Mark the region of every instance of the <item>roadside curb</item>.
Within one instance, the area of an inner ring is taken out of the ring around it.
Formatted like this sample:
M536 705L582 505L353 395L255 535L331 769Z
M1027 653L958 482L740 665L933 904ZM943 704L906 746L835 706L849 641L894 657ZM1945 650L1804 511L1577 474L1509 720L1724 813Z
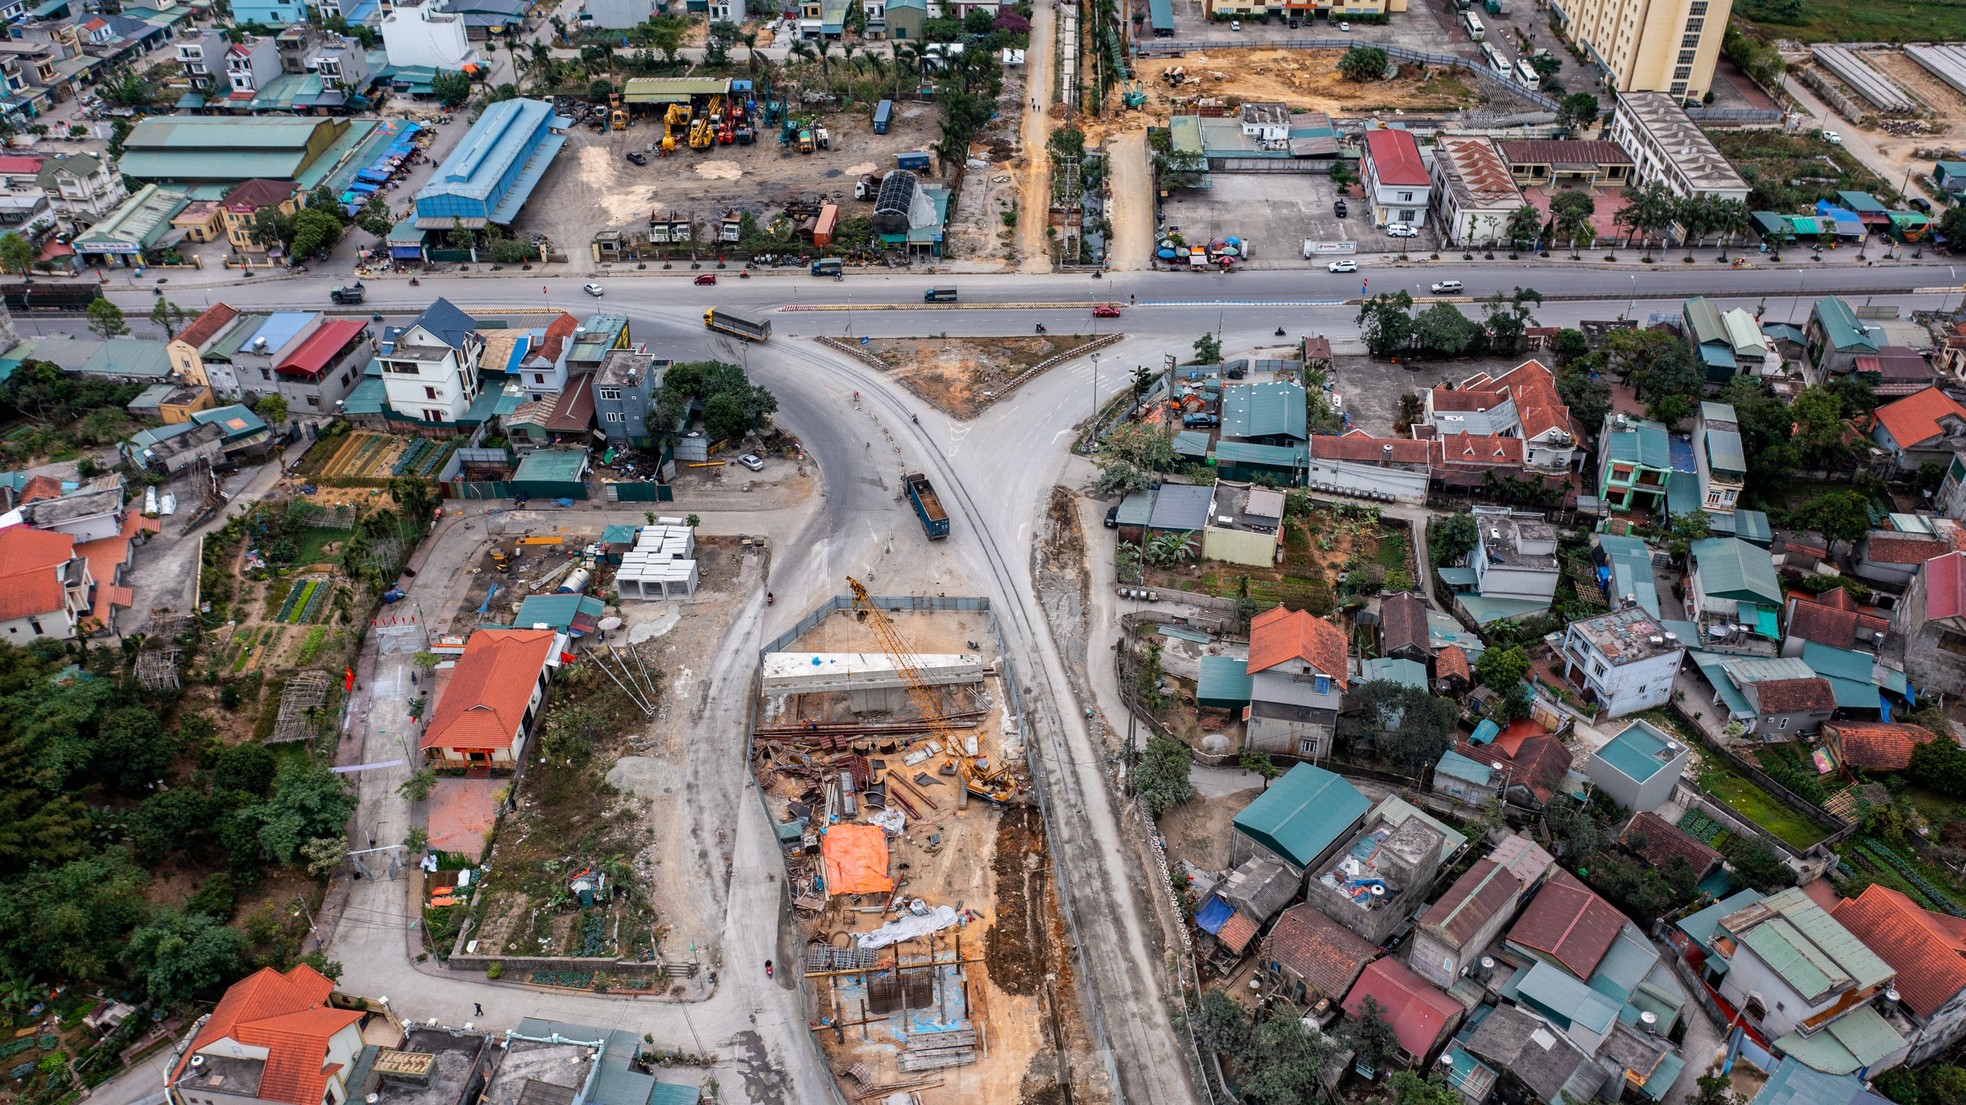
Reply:
M1004 303L908 303L800 304L781 305L774 310L781 312L803 312L873 310L913 310L936 311L959 310L1029 310L1090 309L1106 305L1112 301L1106 300L1089 301L1020 302Z

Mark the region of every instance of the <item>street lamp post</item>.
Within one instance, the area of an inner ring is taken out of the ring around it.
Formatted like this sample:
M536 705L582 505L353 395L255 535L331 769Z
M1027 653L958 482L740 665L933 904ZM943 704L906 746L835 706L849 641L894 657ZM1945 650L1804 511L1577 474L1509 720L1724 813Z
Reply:
M1099 391L1098 384L1098 373L1101 354L1096 351L1090 354L1093 368L1092 381L1092 405L1091 409L1093 424L1091 432L1096 434L1097 430L1098 400Z

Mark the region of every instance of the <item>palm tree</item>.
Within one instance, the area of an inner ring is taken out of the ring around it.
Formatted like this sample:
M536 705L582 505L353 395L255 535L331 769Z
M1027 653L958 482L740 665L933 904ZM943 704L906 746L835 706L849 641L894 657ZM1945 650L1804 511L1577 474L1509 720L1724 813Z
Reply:
M1579 247L1584 238L1584 231L1589 228L1589 213L1580 207L1566 205L1562 210L1558 211L1555 218L1555 236L1559 241L1567 243L1571 246L1571 260L1580 260Z
M922 62L922 55L920 47L906 42L895 43L893 51L895 90L894 98L899 99L900 93L900 84L903 74L912 70L916 75L919 84Z
M1627 208L1632 210L1630 223L1644 239L1644 255L1648 262L1651 256L1653 235L1670 227L1674 217L1672 197L1660 183L1654 182L1628 195Z
M886 82L889 70L889 65L886 59L876 53L869 51L861 54L858 60L859 64L873 75L876 87Z
M1697 239L1704 235L1711 222L1709 196L1687 196L1674 203L1674 217L1682 228L1687 249L1686 262L1691 263L1694 259L1693 252Z
M1505 235L1509 241L1512 250L1522 248L1524 242L1534 242L1540 229L1541 216L1536 208L1532 205L1526 203L1510 214L1504 228Z
M852 87L852 78L855 68L855 55L858 48L854 43L843 41L840 46L845 65L846 79L843 95L850 100Z
M755 79L758 67L757 44L759 32L754 29L743 32L739 37L739 41L745 46L747 53L747 66Z
M1713 229L1721 235L1721 251L1719 259L1724 263L1727 259L1727 252L1735 237L1749 226L1752 217L1750 209L1744 200L1729 198L1715 200L1710 209L1710 219Z

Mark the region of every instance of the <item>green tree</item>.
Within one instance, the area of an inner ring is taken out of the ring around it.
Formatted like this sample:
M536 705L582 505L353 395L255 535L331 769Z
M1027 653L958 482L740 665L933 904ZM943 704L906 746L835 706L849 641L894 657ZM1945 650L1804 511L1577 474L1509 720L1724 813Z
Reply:
M1503 228L1504 237L1508 240L1512 248L1520 249L1537 241L1540 235L1543 219L1541 213L1533 206L1526 203L1511 212Z
M1683 230L1688 262L1692 261L1695 246L1711 228L1714 219L1713 198L1705 195L1681 197L1674 205L1675 220Z
M1361 329L1361 335L1373 357L1390 358L1402 351L1414 335L1414 320L1410 312L1413 304L1412 295L1402 290L1395 293L1378 295L1364 301L1356 320Z
M174 852L195 850L206 838L212 821L222 811L212 796L195 787L183 786L153 794L136 807L129 820L129 837L139 859L148 864Z
M1233 1057L1246 1053L1254 1029L1248 1011L1219 988L1204 990L1192 1014L1192 1026L1199 1043L1213 1051Z
M471 93L471 84L470 77L461 71L447 70L439 70L431 79L431 92L443 108L455 109L466 101Z
M1747 1105L1747 1099L1732 1090L1728 1075L1718 1071L1714 1071L1699 1077L1696 1083L1696 1091L1691 1100L1691 1105Z
M1481 302L1485 326L1490 337L1491 348L1499 353L1515 353L1520 351L1528 328L1537 324L1532 310L1543 303L1543 296L1535 290L1517 286L1508 294L1498 292Z
M1244 1100L1257 1105L1296 1105L1319 1099L1326 1076L1337 1056L1338 1046L1325 1035L1308 1027L1300 1015L1279 1005L1255 1026L1246 1054L1242 1058L1246 1076L1242 1086Z
M142 979L148 998L165 1008L214 992L237 974L246 950L244 934L200 913L187 914L165 908L146 924L132 932L122 958L132 973Z
M1733 834L1721 845L1721 851L1738 876L1758 891L1769 892L1794 885L1795 874L1774 846L1756 833Z
M1434 696L1424 688L1408 686L1386 680L1367 680L1353 684L1345 697L1344 710L1339 719L1339 732L1348 744L1370 743L1382 761L1404 774L1418 776L1424 768L1433 765L1453 743L1458 710L1453 702Z
M1583 130L1596 122L1599 112L1597 97L1589 92L1579 92L1565 96L1559 103L1557 125L1561 128L1573 130Z
M328 252L338 241L344 230L343 222L336 214L320 208L308 207L300 210L293 217L294 230L290 248L294 257L304 259Z
M1507 720L1514 720L1525 712L1530 692L1527 682L1532 665L1529 657L1519 644L1485 650L1476 664L1475 673L1478 682L1496 692L1506 707Z
M1954 204L1946 210L1939 220L1939 230L1946 240L1948 252L1955 254L1966 253L1966 204Z
M216 794L242 794L261 798L269 793L276 777L277 762L270 749L263 745L250 743L227 747L215 757L211 770L211 786Z
M1792 513L1792 524L1816 530L1833 543L1858 541L1872 528L1869 495L1849 488L1817 494L1800 508Z
M1222 346L1219 337L1212 333L1205 333L1194 341L1193 346L1196 362L1202 364L1220 364Z
M33 244L17 231L9 231L0 236L0 269L25 276L30 275L31 267L39 254Z
M1259 775L1264 781L1265 786L1282 774L1282 768L1266 753L1258 750L1246 749L1238 756L1238 766L1244 771Z
M91 301L86 311L89 329L105 340L131 333L123 312L114 302L107 299L98 299Z
M1480 332L1476 323L1469 319L1453 304L1437 301L1413 319L1412 327L1415 344L1424 355L1440 358L1458 357L1467 352L1474 344Z
M1611 392L1609 382L1583 371L1560 371L1556 374L1559 397L1583 427L1600 427L1611 406Z
M1120 495L1147 487L1157 478L1157 474L1171 469L1178 460L1172 445L1174 431L1171 426L1127 423L1117 428L1101 441L1094 460L1100 472L1094 486L1094 493L1104 497Z
M250 830L264 858L282 863L291 863L303 845L310 840L343 834L356 802L344 779L316 763L292 763L279 774L274 795L266 801L238 812L234 818Z
M1472 514L1464 511L1453 514L1433 517L1427 523L1427 542L1433 566L1458 565L1476 548L1479 540L1478 526Z
M1553 235L1555 242L1572 246L1571 259L1578 259L1578 247L1589 244L1594 237L1591 220L1596 203L1588 193L1576 191L1558 193L1551 201Z
M1340 57L1337 68L1340 76L1347 80L1359 83L1383 80L1388 66L1388 54L1384 49L1374 46L1353 46Z
M106 714L97 725L96 758L100 775L116 789L129 793L145 790L164 775L177 751L176 738L165 733L155 711L133 706L120 708Z
M395 222L389 207L388 201L379 195L372 195L363 205L355 217L355 224L364 231L378 238L386 238L393 229Z
M423 768L412 772L398 788L398 793L412 802L425 800L433 792L438 779L434 771Z
M1149 737L1144 753L1131 769L1131 785L1148 812L1157 819L1175 806L1187 801L1195 794L1189 776L1193 752L1181 741L1156 733Z
M1691 416L1696 399L1704 394L1707 379L1700 363L1681 341L1670 341L1659 348L1658 354L1649 363L1634 368L1631 379L1635 392L1646 401L1648 416L1671 427Z
M1423 1076L1412 1071L1396 1071L1390 1076L1389 1083L1395 1105L1461 1105L1461 1096L1440 1074L1433 1073Z
M193 313L160 295L155 299L149 316L151 321L163 331L167 340L175 337L179 328L193 317ZM4 250L4 240L0 238L0 250Z
M271 427L278 429L285 427L289 412L288 404L285 398L275 393L263 396L253 404L253 410Z
M981 37L989 35L994 28L996 14L993 10L978 8L970 11L963 19L963 29L965 33Z

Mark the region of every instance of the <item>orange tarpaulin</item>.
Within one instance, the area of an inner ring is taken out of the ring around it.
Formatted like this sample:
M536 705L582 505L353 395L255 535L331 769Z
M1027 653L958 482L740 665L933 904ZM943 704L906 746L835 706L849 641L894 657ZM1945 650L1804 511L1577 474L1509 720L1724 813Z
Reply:
M877 826L858 824L839 824L826 830L821 841L825 888L829 894L885 893L893 889L895 881L887 875L888 851L885 832Z

